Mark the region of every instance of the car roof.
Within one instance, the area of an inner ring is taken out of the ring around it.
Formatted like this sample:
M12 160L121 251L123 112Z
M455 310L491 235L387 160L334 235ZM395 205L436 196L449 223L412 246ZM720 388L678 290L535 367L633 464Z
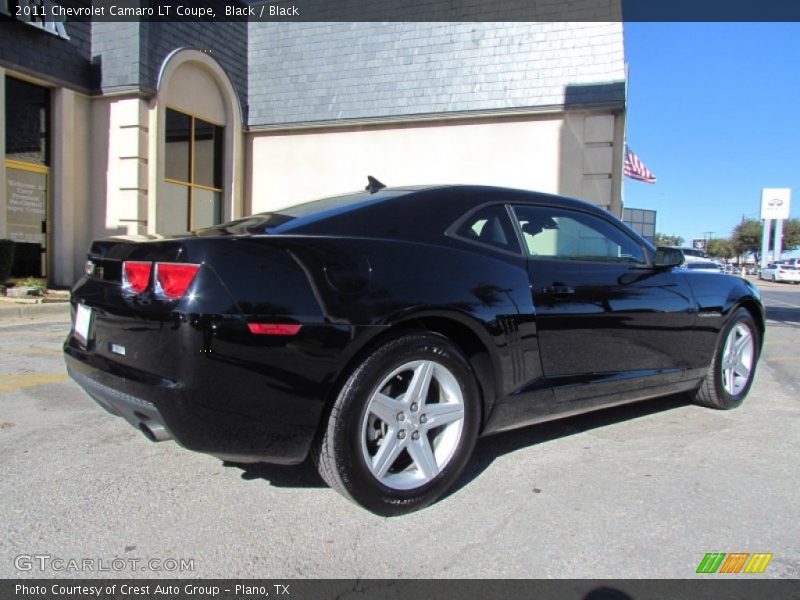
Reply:
M364 191L321 199L276 210L269 214L284 215L291 218L270 233L293 234L359 235L365 233L367 229L387 229L394 233L393 237L405 237L400 233L417 234L429 230L439 236L456 220L472 209L490 203L534 203L581 210L604 216L611 214L601 208L584 201L534 191L481 185L421 185L390 187L384 188L375 193Z
M382 188L376 192L360 191L317 199L254 215L193 232L197 236L230 235L305 235L347 237L364 237L433 243L440 243L448 239L445 233L453 224L471 211L490 204L533 204L585 211L613 221L623 228L643 246L654 249L651 244L607 210L582 200L528 190L482 185L454 185L438 184L389 187Z

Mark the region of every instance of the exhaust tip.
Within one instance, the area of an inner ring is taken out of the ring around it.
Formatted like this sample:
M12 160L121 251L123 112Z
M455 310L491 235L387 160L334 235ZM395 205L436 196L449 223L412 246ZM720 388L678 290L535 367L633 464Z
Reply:
M149 422L140 422L139 428L142 432L150 441L155 442L167 441L172 439L172 435L168 431L162 424L151 421Z

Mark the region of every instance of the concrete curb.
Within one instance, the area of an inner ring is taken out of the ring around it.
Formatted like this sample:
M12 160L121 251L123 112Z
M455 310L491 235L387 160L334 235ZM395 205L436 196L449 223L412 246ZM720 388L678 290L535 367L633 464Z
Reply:
M0 305L0 324L4 324L21 323L35 321L68 321L70 314L70 302L59 302L57 303L23 304L5 304Z

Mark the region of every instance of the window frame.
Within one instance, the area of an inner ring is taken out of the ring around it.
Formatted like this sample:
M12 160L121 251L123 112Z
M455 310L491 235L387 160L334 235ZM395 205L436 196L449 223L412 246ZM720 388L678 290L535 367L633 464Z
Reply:
M166 136L167 111L173 111L190 118L189 147L189 181L167 177L165 164L163 181L167 183L184 186L188 189L188 231L194 231L198 229L194 224L194 190L198 189L220 194L219 214L217 216L218 222L210 226L214 226L224 222L224 195L225 147L224 138L225 124L214 121L210 119L167 104L165 108L164 119L164 154L168 151ZM220 163L220 187L209 186L195 182L195 121L199 120L217 127L221 128L223 138L221 155L219 159Z
M41 162L37 162L15 157L18 154L9 154L7 144L9 133L9 127L5 126L5 131L2 141L4 151L3 156L5 160L27 165L36 165L50 169L53 161L53 145L54 133L53 129L54 97L53 88L44 82L10 71L6 71L4 76L0 82L5 88L5 103L9 102L8 79L13 80L24 85L39 88L47 94L47 99L43 106L45 111L44 122L44 134L41 149L43 156ZM4 112L7 107L3 106Z
M525 257L529 260L554 261L576 263L587 263L601 265L626 265L630 267L653 267L653 258L649 248L634 237L627 231L612 220L588 210L584 210L580 208L567 207L544 203L524 202L516 202L507 206L513 216L512 221ZM529 207L541 209L552 209L569 213L578 213L598 219L616 230L641 250L644 259L642 262L636 261L618 261L596 260L589 258L574 259L561 256L552 256L534 255L530 253L514 207Z
M455 221L445 232L445 236L480 248L487 249L509 256L513 256L518 258L527 256L527 252L521 244L519 235L518 226L514 221L515 217L508 202L495 200L483 203L471 209ZM482 242L480 240L464 237L457 232L465 223L477 213L495 206L500 206L504 208L506 215L510 222L511 227L515 234L518 251L507 250L500 247Z

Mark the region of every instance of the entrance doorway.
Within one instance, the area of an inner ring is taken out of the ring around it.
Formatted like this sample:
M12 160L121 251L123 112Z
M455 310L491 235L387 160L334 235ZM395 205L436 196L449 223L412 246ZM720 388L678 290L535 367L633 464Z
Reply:
M5 160L6 182L6 232L5 237L15 242L15 257L12 269L12 276L23 277L29 276L42 277L47 276L48 241L48 216L50 169L50 90L7 74L5 81Z

